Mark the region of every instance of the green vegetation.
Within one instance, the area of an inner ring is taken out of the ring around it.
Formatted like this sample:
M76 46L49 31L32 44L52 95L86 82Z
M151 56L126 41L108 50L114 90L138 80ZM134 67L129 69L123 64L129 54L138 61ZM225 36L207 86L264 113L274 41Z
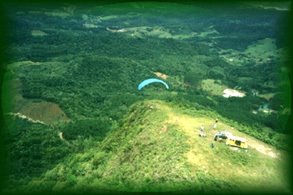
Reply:
M210 148L210 142L214 131L208 132L209 139L199 138L195 129L201 124L207 126L214 120L195 110L189 114L180 112L181 108L173 104L167 104L161 101L146 101L137 103L130 107L127 117L123 119L123 124L118 130L110 132L104 140L98 143L96 138L82 138L82 144L70 139L70 148L60 141L58 146L75 152L68 154L61 153L60 161L53 168L43 172L42 176L32 178L30 182L16 190L37 191L41 189L47 189L54 192L65 191L90 191L95 189L125 191L180 191L215 192L219 190L223 192L244 191L267 185L268 189L284 190L286 185L283 178L282 169L286 161L280 158L272 158L257 152L253 147L247 153L243 150L234 151L220 143L215 143L215 148ZM228 119L222 126L232 125ZM272 170L265 170L268 165ZM174 116L178 117L178 121L174 120ZM235 125L235 129L242 128ZM252 141L253 137L246 137ZM274 179L278 177L278 183Z
M286 163L286 153L290 139L287 121L290 114L290 85L288 74L286 53L289 47L279 35L280 23L288 15L286 11L261 9L241 4L224 7L203 4L193 5L143 2L107 5L55 6L8 7L9 37L9 48L5 53L8 57L2 92L5 99L3 103L6 122L5 130L9 167L9 178L5 191L21 191L32 192L47 191L54 192L67 191L71 192L120 191L148 191L215 192L222 191L235 192L253 189L261 190L264 184L285 192L287 188L281 169ZM215 130L209 129L216 117L220 120L218 130L228 130L248 139L252 145L248 151L234 150L220 143L215 143L213 150L210 146ZM153 77L164 79L170 87L169 91L158 84L148 85L138 92L137 87L140 82ZM246 93L244 97L223 98L223 91L228 88ZM209 130L207 139L198 137L197 131L201 124ZM248 174L252 169L254 174Z

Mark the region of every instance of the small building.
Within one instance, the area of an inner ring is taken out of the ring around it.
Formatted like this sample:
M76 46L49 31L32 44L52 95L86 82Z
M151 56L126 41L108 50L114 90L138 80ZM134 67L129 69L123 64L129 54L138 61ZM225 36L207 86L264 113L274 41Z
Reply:
M268 105L269 104L263 104L265 105L261 105L258 109L258 111L262 112L266 114L269 114L276 113L276 111L269 108Z
M244 97L245 95L245 93L240 91L234 90L236 89L230 89L228 88L223 91L223 94L224 92L223 97L227 98L234 97Z

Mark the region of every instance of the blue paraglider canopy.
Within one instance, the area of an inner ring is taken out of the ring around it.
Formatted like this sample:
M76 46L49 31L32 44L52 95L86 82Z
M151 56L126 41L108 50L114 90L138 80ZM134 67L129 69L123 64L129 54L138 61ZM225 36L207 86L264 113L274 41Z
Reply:
M138 86L138 90L140 90L145 86L152 83L160 83L164 84L167 89L169 89L169 87L167 83L159 79L153 78L149 78L151 79L147 79L141 82Z

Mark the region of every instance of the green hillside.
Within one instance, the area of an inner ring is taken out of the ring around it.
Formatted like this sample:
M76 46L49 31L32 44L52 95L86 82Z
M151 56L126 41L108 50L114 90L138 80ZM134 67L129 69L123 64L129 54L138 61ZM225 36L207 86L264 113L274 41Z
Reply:
M211 127L214 121L215 113L204 112L192 109L181 108L172 104L154 100L141 102L132 105L123 121L121 128L108 134L106 138L100 143L95 139L83 139L84 148L80 149L73 141L66 141L66 136L58 142L59 147L69 147L61 142L66 142L74 149L78 151L63 158L63 160L39 176L34 178L26 185L19 189L32 192L44 189L55 192L62 191L78 192L99 191L171 191L228 192L244 192L261 190L265 187L268 192L288 192L288 183L284 174L287 163L286 154L256 139L241 132L242 127L235 125L228 120L220 121L216 130ZM223 143L213 142L213 135L219 130L227 129L235 135L246 137L249 147L248 151L227 146ZM203 124L207 129L207 137L198 136L199 128ZM213 149L211 143L215 144Z

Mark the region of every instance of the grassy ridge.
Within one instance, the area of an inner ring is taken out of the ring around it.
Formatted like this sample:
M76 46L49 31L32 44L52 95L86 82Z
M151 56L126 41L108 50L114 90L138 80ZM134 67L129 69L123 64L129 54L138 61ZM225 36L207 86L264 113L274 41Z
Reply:
M118 130L110 132L102 142L89 138L83 140L84 148L76 153L69 155L52 169L47 171L24 186L24 190L35 191L42 189L57 192L62 190L73 192L77 191L92 192L101 190L128 191L179 191L212 192L225 191L223 192L260 190L264 184L269 189L275 189L284 191L286 184L282 174L282 168L285 163L281 154L276 158L269 157L252 148L247 152L233 150L221 143L215 143L215 149L210 147L215 130L207 130L208 138L198 138L197 130L201 124L208 126L214 119L190 108L193 114L181 112L178 106L160 101L143 101L133 105L124 119L122 125ZM229 119L227 121L220 123L219 129L228 128L235 134L244 136L252 142L253 138L236 130L239 126L233 126L235 130L231 129ZM266 145L258 140L257 144Z

